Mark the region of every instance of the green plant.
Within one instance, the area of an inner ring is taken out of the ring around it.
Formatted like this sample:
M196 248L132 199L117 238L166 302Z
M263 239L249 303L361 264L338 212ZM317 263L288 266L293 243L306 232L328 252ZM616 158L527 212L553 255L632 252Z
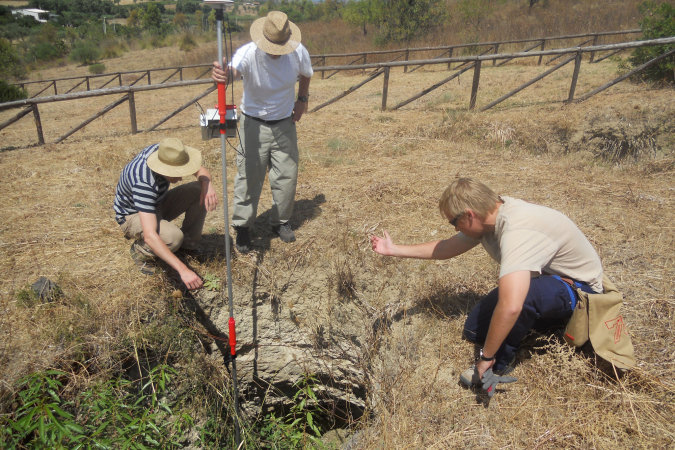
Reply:
M297 390L292 399L293 405L290 409L289 413L282 417L277 417L274 413L265 418L260 434L264 444L272 444L271 448L284 449L311 448L325 448L320 438L323 431L317 420L318 416L322 411L314 389L318 381L313 375L307 375L293 385Z
M644 40L675 36L675 7L665 2L658 4L654 1L646 1L641 4L639 9L643 17L640 23ZM638 79L657 81L675 82L675 56L671 55L636 75ZM675 49L675 44L643 47L636 48L629 60L633 66L638 66L658 56Z
M180 448L188 431L194 424L190 414L174 411L167 396L172 377L177 373L167 365L160 365L151 369L140 386L136 383L122 378L112 379L94 385L79 394L75 400L65 400L63 393L65 387L62 380L67 379L67 374L56 369L32 374L21 380L16 401L19 405L13 413L0 419L2 448Z
M218 276L211 274L206 274L203 278L204 283L203 285L206 290L211 291L215 291L220 289L221 285L221 280Z
M18 406L13 415L13 419L2 425L6 427L3 438L8 447L25 446L44 448L53 448L59 446L74 447L85 439L83 427L76 422L73 414L66 410L73 407L73 402L62 400L61 395L63 385L60 379L65 378L66 373L56 370L49 370L44 372L35 373L23 378L19 385Z
M17 52L9 40L0 38L0 78L6 79L11 77L18 78L25 76L25 68Z
M0 103L4 102L8 102L16 100L24 99L28 97L26 90L14 85L9 84L3 80L0 80Z
M185 33L180 39L179 43L179 47L181 51L189 51L195 48L197 45L193 35L190 33Z
M98 46L94 42L82 40L75 43L70 54L70 60L81 63L83 65L89 65L95 63L100 57L100 51Z
M100 74L104 73L106 69L105 64L101 63L94 63L89 66L89 72L93 74Z

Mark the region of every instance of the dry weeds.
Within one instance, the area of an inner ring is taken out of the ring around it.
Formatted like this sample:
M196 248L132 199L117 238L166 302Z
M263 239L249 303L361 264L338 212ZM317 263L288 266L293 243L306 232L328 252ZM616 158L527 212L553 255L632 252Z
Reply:
M530 447L535 448L668 448L673 446L674 342L672 330L675 307L673 284L673 91L623 83L584 103L565 106L571 66L485 113L467 112L471 79L466 75L396 112L379 112L381 82L376 80L338 103L304 117L298 126L301 162L294 226L299 240L290 246L273 239L263 219L255 225L260 253L234 258L235 315L250 314L252 297L295 317L299 327L343 326L334 321L343 301L361 302L364 319L389 314L391 326L378 336L379 350L372 354L369 399L374 412L355 439L358 448ZM2 390L7 396L18 376L52 366L68 367L83 379L110 368L131 351L129 342L157 343L163 336L140 335L143 323L181 307L165 277L143 277L134 266L110 208L120 168L142 147L171 134L202 150L219 190L222 185L219 142L200 140L196 109L183 112L155 132L129 135L128 109L121 107L61 143L36 147L33 120L25 119L1 132L2 145L15 147L0 153L0 259L1 331L4 337L0 352ZM554 341L538 340L524 354L514 374L520 380L498 392L488 410L476 404L474 394L457 385L458 374L472 362L472 347L459 340L466 311L496 283L497 266L479 249L448 262L401 260L378 257L368 249L367 234L387 229L397 242L416 242L449 236L454 232L437 212L437 197L456 175L468 175L484 181L499 192L557 208L571 217L595 244L607 272L626 295L625 311L640 367L619 381L612 381L585 358ZM48 142L113 100L100 98L80 102L45 105L41 113ZM612 164L594 155L602 147L592 138L610 129L619 130L638 143L643 129L654 130L651 150ZM544 69L532 65L484 69L478 106L488 103ZM150 125L205 87L143 93L136 98L140 129ZM394 70L390 82L390 106L448 76L437 68L406 74ZM65 295L59 303L26 308L17 303L17 293L42 275L59 282ZM357 82L361 77L338 75L328 80L313 79L311 103L319 104ZM617 65L608 61L582 68L577 93L584 93L614 76ZM223 205L208 216L205 231L210 242L223 242ZM224 262L219 257L205 262L190 260L199 273L225 278ZM143 52L137 62L119 61L128 70L160 54L153 67L174 60L169 51ZM193 370L195 379L224 376L215 361L205 370ZM268 212L272 199L266 186L258 213ZM228 188L232 197L233 152L228 148ZM53 77L76 69L66 67L48 74Z

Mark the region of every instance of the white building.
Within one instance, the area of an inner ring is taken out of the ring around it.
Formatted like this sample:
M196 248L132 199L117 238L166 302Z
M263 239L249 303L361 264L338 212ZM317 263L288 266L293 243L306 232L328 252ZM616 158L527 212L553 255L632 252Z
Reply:
M37 21L43 23L47 22L49 15L49 11L33 8L24 9L12 10L12 14L16 15L29 16L33 17Z

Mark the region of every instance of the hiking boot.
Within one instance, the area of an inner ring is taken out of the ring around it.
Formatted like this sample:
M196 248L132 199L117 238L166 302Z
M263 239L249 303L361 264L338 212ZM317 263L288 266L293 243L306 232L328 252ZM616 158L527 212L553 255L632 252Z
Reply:
M138 267L141 273L145 275L154 275L157 271L157 267L155 263L155 258L150 256L146 255L139 250L140 245L137 241L131 244L130 253L133 260Z
M460 381L464 386L470 387L475 385L479 385L481 382L475 369L475 365L473 365L461 373L460 377Z
M279 237L283 242L287 243L294 242L296 239L295 234L292 229L290 223L285 223L274 227L274 231Z
M252 245L249 233L249 229L246 227L240 227L236 226L234 227L236 234L235 246L237 251L243 254L251 251Z

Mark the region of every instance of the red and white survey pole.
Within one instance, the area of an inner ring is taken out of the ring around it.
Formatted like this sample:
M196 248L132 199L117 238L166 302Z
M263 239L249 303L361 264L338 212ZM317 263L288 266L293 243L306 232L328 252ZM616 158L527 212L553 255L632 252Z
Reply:
M224 234L226 254L227 280L227 291L229 303L229 341L230 353L229 358L225 357L225 363L231 363L231 369L233 389L234 411L233 419L235 431L235 446L239 447L241 440L240 435L237 375L236 366L236 335L235 320L233 316L233 304L231 258L231 245L229 237L229 217L227 188L226 131L226 116L227 112L226 91L227 86L223 83L218 83L217 89L218 95L218 106L221 149L223 197L225 230ZM223 31L224 9L226 4L233 4L233 0L204 0L204 3L215 6L218 50L218 62L223 65ZM227 70L226 63L222 69Z

